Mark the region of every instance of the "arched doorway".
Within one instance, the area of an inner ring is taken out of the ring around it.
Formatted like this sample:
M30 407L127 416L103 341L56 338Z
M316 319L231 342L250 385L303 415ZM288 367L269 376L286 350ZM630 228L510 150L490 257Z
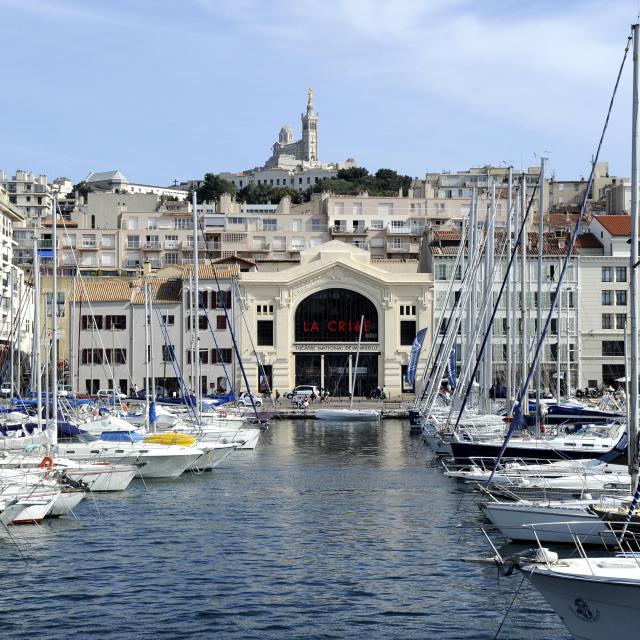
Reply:
M355 396L367 396L378 384L378 350L377 345L379 338L378 313L372 301L358 292L342 288L331 288L311 294L299 304L295 313L295 375L296 385L311 384L327 389L333 396L347 397L349 393L355 376ZM355 361L361 318L363 318L361 349L356 370Z

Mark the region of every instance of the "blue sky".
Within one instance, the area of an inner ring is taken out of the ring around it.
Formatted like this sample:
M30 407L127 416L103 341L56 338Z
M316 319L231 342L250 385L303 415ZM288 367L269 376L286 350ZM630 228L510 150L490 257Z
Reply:
M130 180L158 184L204 175L208 171L234 171L263 164L283 122L288 122L298 136L307 87L313 87L319 122L319 156L324 162L354 157L371 171L384 166L416 176L433 171L506 163L519 167L537 164L542 153L559 179L587 175L628 33L640 8L638 0L545 0L537 2L500 0L27 0L0 0L0 43L4 63L0 141L0 167L11 173L17 168L80 180L91 170L121 169ZM611 174L628 176L630 163L630 59L601 159L609 161Z

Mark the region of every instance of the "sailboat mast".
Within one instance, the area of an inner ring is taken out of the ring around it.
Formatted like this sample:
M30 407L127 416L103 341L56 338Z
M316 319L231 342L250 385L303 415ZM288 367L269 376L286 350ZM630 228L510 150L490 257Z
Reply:
M52 448L57 445L57 426L58 404L58 386L57 363L57 329L58 325L57 318L58 314L57 287L57 197L53 196L52 236L53 273L52 282L52 318L51 351L51 382L52 386L51 399L52 408L51 421L49 432L49 442Z
M507 407L510 406L513 393L512 379L513 371L513 354L511 337L514 331L514 327L511 322L512 275L511 269L507 274L505 313L506 337L506 365L505 369L506 385L506 399ZM512 198L513 194L512 167L508 168L507 213L506 229L507 237L507 245L509 249L507 256L511 254L512 242ZM506 266L508 260L504 259Z
M537 265L537 311L536 334L536 344L540 341L542 334L542 279L543 257L544 225L544 184L545 166L546 158L541 158L540 177L540 187L538 219ZM536 369L536 409L535 432L536 437L540 437L541 411L540 405L541 401L542 365L542 357L538 362Z
M523 236L521 244L521 310L521 367L522 375L521 379L523 383L527 380L529 348L528 327L528 308L527 299L529 294L527 257L528 237L527 225L525 223ZM526 195L527 187L525 174L523 173L521 180L520 206L521 220L524 221L526 216ZM526 387L522 394L523 401L522 412L525 416L529 413L528 390Z
M194 315L195 323L193 328L194 332L195 351L194 355L195 359L195 412L196 418L199 418L201 405L201 366L200 359L199 316L200 301L199 290L199 263L198 240L197 198L197 195L194 189L193 196L193 209L192 213L193 225L193 239L194 245L193 249L194 261L194 302L195 306Z
M33 349L34 353L33 364L35 379L36 391L37 415L36 417L39 434L42 430L42 392L41 369L41 352L40 333L41 329L40 310L40 269L38 243L38 239L34 231L33 240L33 247L34 263L33 267L34 279L34 340Z
M356 354L355 365L352 378L352 384L350 398L349 408L352 408L355 391L356 380L361 341L363 329L364 321L364 315L362 315L360 321L359 334Z
M628 433L629 443L628 448L631 479L631 487L637 486L638 480L638 446L637 442L639 414L638 397L638 283L637 274L639 230L638 225L638 204L639 174L638 157L639 131L639 94L640 86L639 35L639 25L635 24L632 28L633 32L633 95L632 140L631 199L631 239L630 262L630 356L631 357L629 411Z

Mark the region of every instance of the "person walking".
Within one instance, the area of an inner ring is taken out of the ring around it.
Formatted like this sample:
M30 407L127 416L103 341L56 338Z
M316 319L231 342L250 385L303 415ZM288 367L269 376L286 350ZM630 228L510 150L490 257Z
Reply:
M276 388L275 397L275 401L276 405L279 405L280 403L280 394L278 390Z

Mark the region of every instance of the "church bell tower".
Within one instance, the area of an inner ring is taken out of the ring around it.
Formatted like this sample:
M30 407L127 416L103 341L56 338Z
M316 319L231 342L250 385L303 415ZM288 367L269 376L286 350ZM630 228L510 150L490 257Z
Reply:
M313 92L310 87L308 90L308 101L306 114L301 114L302 126L302 158L304 162L318 162L317 139L317 132L318 114L313 112Z

